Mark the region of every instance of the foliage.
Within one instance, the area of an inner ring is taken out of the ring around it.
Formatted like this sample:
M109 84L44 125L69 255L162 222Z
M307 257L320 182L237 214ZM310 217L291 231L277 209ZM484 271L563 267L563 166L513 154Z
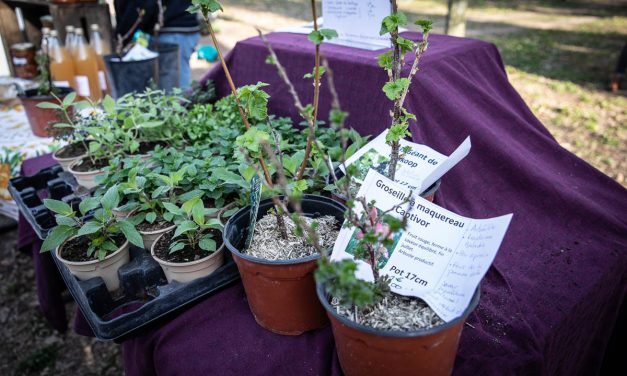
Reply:
M213 218L207 218L207 212L200 197L193 197L183 203L180 207L170 203L166 203L166 208L175 217L176 228L173 235L173 240L170 245L169 252L171 253L179 251L187 247L192 250L196 250L200 249L209 252L213 252L217 250L220 235L223 227L219 219Z
M186 105L188 108L194 105L205 104L213 103L216 98L215 86L212 80L207 80L203 82L196 81L192 81L190 89L184 94L185 99L188 101Z
M111 211L118 206L120 199L117 186L112 186L100 197L87 197L79 205L80 216L71 206L61 200L45 199L44 204L48 209L54 212L57 224L50 232L42 244L41 251L49 251L56 248L72 236L80 237L84 236L89 239L89 245L87 251L87 257L94 257L101 260L105 258L108 253L115 252L118 248L114 240L117 236L124 236L128 241L137 246L143 247L143 242L141 236L130 221L124 220L117 220ZM93 210L93 218L88 220L83 219Z

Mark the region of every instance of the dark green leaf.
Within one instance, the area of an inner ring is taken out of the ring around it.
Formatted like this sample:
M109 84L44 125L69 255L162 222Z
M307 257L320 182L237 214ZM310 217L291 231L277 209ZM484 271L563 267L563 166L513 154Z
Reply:
M130 222L126 220L121 220L123 221L118 222L120 229L123 233L128 241L138 247L143 248L144 246L143 240L140 234L136 229Z
M76 233L76 229L73 227L65 225L60 225L53 228L48 234L46 238L42 244L41 251L42 252L53 250L63 243L63 242Z

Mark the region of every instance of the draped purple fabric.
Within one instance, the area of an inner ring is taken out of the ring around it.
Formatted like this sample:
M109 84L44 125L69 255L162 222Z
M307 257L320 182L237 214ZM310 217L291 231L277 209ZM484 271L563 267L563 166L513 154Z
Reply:
M599 374L606 353L625 344L624 332L619 332L621 310L627 286L627 190L563 148L538 121L509 82L496 46L477 40L433 35L405 105L419 120L411 124L413 139L448 155L469 134L474 145L469 156L445 176L436 197L437 204L467 217L484 218L514 212L514 217L496 259L481 284L481 301L464 328L454 371L457 375ZM242 286L239 282L206 299L165 322L124 343L124 366L128 375L173 374L312 375L341 374L330 327L295 337L278 336L259 327L250 313ZM376 135L389 125L389 102L380 90L387 77L376 63L376 52L325 44L321 48L332 69L343 108L349 112L348 124L364 134ZM237 86L267 81L271 113L298 118L289 93L272 66L263 63L268 54L259 37L240 42L226 58ZM313 49L304 35L277 33L268 36L305 104L312 101L312 81L301 79L313 67ZM219 96L230 93L220 66L206 75L215 81ZM324 120L331 104L324 78L320 114ZM403 36L418 40L421 35L408 32Z

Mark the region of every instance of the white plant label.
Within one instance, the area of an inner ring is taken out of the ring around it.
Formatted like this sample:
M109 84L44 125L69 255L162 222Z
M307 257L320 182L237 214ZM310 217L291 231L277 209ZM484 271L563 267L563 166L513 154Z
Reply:
M372 49L377 49L390 47L390 40L388 35L380 36L379 32L383 18L391 14L391 8L389 0L323 0L322 5L323 23L322 27L337 30L339 38L330 40L330 43L346 45L359 48Z
M389 214L399 218L407 217L407 229L394 235L393 245L379 249L378 265L381 274L392 277L391 290L402 295L420 297L447 323L460 316L468 306L478 285L492 263L512 218L512 214L488 219L474 219L461 216L414 195L410 196L410 189L392 181L374 170L370 169L356 197L365 197L368 202L374 199L378 216L390 210ZM331 260L353 258L353 251L358 242L359 229L343 227L335 243ZM374 281L371 267L363 261L358 261L356 276L367 281ZM356 215L364 215L362 207L356 206Z
M446 156L425 145L415 143L404 140L400 140L401 148L408 147L412 149L399 160L395 177L396 182L409 188L417 194L422 193L458 163L467 156L471 148L470 137L467 137L450 156ZM374 169L381 173L387 172L391 151L391 147L385 141L388 129L368 143L345 161L347 166L357 163L359 173L354 177L358 183L361 183L370 169ZM340 168L344 172L344 168L340 164Z
M78 95L84 97L88 97L90 96L90 92L89 79L87 76L77 75L75 78L77 87L77 91L76 89Z
M56 80L52 82L55 87L64 88L68 88L70 87L70 83L67 81L58 81Z

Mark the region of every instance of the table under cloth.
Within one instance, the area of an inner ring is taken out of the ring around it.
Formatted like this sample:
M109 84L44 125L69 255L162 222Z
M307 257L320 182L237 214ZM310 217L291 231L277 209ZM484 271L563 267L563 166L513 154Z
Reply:
M627 290L627 190L562 147L538 121L509 82L496 46L482 41L433 35L407 100L407 108L419 117L411 124L412 138L448 155L470 134L473 145L470 155L445 176L436 197L437 204L462 215L481 219L513 212L514 216L496 259L481 283L481 301L463 329L454 371L458 375L563 374L598 374L608 353L624 346L624 297ZM276 374L312 375L341 374L330 327L294 337L280 336L258 327L249 310L241 283L236 283L123 344L125 373L132 375ZM326 44L321 48L331 67L343 108L351 113L347 123L364 134L376 135L389 125L389 102L380 90L387 77L376 63L376 52ZM271 113L298 119L289 93L272 66L264 63L268 54L259 37L239 42L226 58L237 86L267 81ZM313 47L304 35L277 33L268 37L306 104L312 100L312 81L301 79L313 67ZM229 94L223 72L219 66L206 76L214 80L219 96ZM329 99L324 78L320 114L323 119L328 112ZM415 39L420 35L409 32L403 36Z

